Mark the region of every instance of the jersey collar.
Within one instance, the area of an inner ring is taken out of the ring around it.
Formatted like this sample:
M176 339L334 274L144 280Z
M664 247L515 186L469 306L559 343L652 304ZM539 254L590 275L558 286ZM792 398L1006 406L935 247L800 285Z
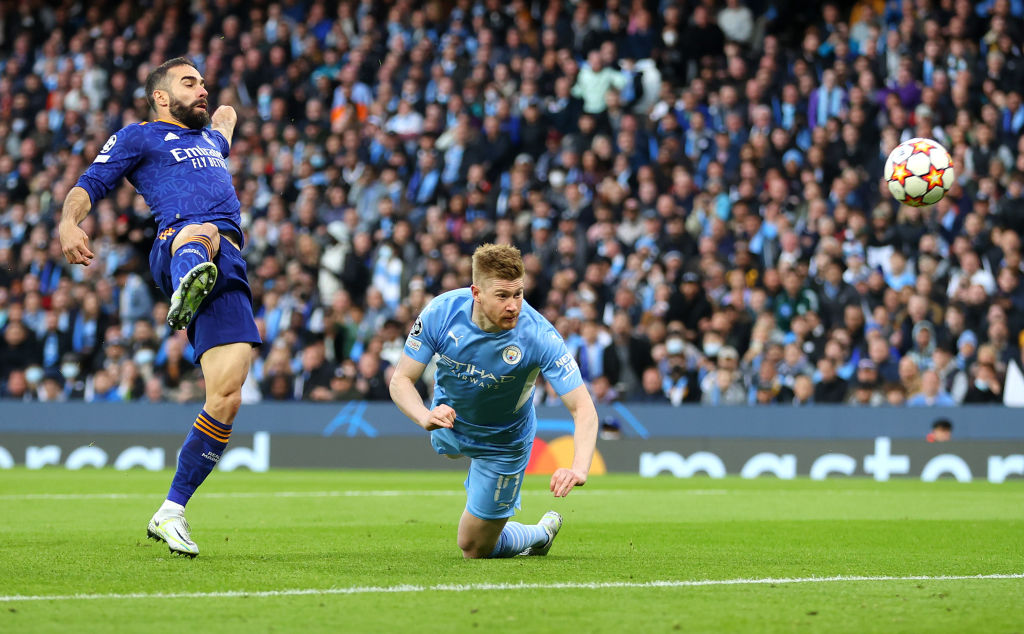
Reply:
M184 129L188 129L187 126L177 122L164 119L161 118L154 121L173 125Z

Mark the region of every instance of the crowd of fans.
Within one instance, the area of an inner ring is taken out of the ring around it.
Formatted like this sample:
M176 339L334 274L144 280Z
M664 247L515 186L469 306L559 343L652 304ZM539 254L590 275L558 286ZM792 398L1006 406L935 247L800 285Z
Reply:
M202 70L214 105L232 104L240 115L229 162L240 200L255 313L266 344L255 350L245 400L386 400L389 376L414 317L434 295L470 284L469 254L483 241L515 243L525 255L528 302L557 324L598 402L917 405L1000 402L1007 365L1019 361L1024 311L1020 241L1024 222L1023 2L924 0L805 3L786 0L537 1L439 0L120 2L62 1L47 8L28 3L0 4L0 396L22 400L201 400L202 380L184 333L167 331L167 302L151 281L146 258L156 230L147 209L128 182L96 205L84 224L98 257L88 268L68 266L54 231L64 197L114 130L150 117L143 85L150 68L184 53ZM953 155L958 182L940 204L920 209L896 206L881 179L883 161L897 142L919 136L939 140ZM558 401L541 379L536 401Z

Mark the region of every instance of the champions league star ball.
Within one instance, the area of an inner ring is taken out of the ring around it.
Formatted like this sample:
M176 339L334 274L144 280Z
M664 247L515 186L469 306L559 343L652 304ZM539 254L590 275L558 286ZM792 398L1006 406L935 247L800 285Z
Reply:
M947 150L935 141L923 138L914 138L900 144L891 152L884 166L884 175L889 191L898 202L905 205L917 207L932 205L941 200L953 184L955 175L952 159Z

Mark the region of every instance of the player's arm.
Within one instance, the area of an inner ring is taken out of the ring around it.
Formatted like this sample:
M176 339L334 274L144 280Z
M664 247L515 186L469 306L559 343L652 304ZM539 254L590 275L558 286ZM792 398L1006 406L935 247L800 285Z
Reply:
M453 427L455 416L454 410L447 405L441 404L431 410L425 407L419 393L415 387L415 382L421 377L426 365L412 358L407 354L403 353L396 368L389 385L390 396L399 409L408 417L425 430L430 431L444 427L449 428Z
M108 139L98 154L65 198L58 230L62 250L69 263L87 266L95 256L90 249L88 236L79 226L89 213L94 202L103 198L127 175L137 166L142 157L140 150L140 126L133 125L122 129Z
M574 455L571 468L561 468L555 471L551 478L550 489L556 497L566 497L575 486L585 485L594 453L598 429L598 417L594 403L585 385L580 385L560 397L574 420Z
M90 197L87 191L81 187L75 186L70 191L65 198L58 230L62 250L69 263L87 266L95 256L89 247L89 237L79 226L89 213L92 205Z
M211 129L220 132L225 138L229 148L231 144L234 130L237 121L237 114L232 106L222 105L217 108L211 117Z

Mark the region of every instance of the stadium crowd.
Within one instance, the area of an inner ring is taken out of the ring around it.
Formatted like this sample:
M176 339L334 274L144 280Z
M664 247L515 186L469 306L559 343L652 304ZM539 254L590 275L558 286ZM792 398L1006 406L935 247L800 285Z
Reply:
M63 3L0 3L0 396L16 400L202 400L202 379L183 332L168 332L166 300L153 285L146 259L156 231L145 205L127 182L97 205L84 224L98 258L87 268L66 265L54 229L64 197L113 131L151 117L142 85L151 67L183 53L203 70L213 105L232 104L240 114L229 162L242 208L254 309L265 343L255 350L245 400L383 400L408 329L430 297L470 283L469 254L482 241L515 243L526 256L528 302L551 320L566 339L597 402L918 405L1000 402L1008 363L1020 361L1024 303L1020 239L1024 228L1024 24L1020 0L924 0L805 3L788 0L608 0L604 3L513 0L282 2L228 0ZM942 202L930 208L898 207L881 178L884 159L900 141L919 136L939 140L953 155L958 182ZM540 380L537 402L558 400Z

